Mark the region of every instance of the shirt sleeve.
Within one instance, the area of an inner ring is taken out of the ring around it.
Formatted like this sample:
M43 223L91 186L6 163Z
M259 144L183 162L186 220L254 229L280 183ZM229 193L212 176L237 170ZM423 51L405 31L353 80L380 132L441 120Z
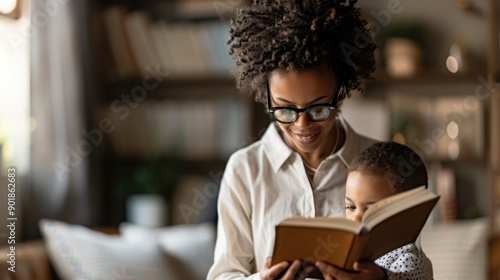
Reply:
M424 280L433 279L432 272L432 266L429 259L428 259L423 251L417 248L415 244L412 243L392 251L376 260L375 263L385 269L389 280L395 280L404 279L411 280Z
M207 280L222 280L261 279L255 266L254 246L251 219L251 207L249 191L245 186L241 178L243 171L236 166L234 160L229 160L222 180L218 201L218 210L219 216L217 232L217 238L214 256L214 262L207 276ZM239 175L235 171L240 170Z

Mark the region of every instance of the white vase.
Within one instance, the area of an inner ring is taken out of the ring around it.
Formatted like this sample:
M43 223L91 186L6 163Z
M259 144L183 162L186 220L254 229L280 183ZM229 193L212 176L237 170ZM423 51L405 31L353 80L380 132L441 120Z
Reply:
M162 196L158 195L141 194L139 195L132 195L127 198L126 205L126 213L128 222L142 226L149 227L161 227L167 225L167 220L166 218L168 213L167 204L165 200Z

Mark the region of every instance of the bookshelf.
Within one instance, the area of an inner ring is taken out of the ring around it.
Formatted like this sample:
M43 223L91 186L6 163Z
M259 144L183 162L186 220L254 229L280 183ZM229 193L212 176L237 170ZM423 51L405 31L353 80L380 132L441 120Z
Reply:
M199 176L208 178L221 174L231 153L258 139L269 121L262 106L253 101L252 96L237 91L231 72L234 66L227 52L226 42L229 26L228 18L237 6L247 4L243 1L222 2L201 0L181 1L146 1L142 2L122 0L92 1L90 41L96 91L91 94L90 124L97 128L104 120L109 130L104 136L104 144L93 156L92 162L96 164L95 174L101 178L100 185L105 216L101 221L104 226L115 226L125 219L125 197L116 195L116 187L125 181L131 180L138 169L152 167L172 179L169 184L180 181L182 177Z
M455 185L453 196L453 210L449 213L451 219L465 219L474 218L478 214L490 218L489 263L489 279L500 279L500 207L499 130L500 120L498 110L500 106L498 92L500 58L498 54L500 49L499 40L499 1L437 1L401 2L402 12L390 15L394 22L413 20L424 23L427 28L428 47L426 63L414 77L398 79L389 76L382 68L376 74L377 82L366 83L366 93L374 98L383 99L390 93L397 98L414 101L406 104L408 115L407 139L412 141L416 138L422 142L427 136L427 148L447 145L445 138L441 138L447 127L441 124L447 114L435 116L436 112L446 113L448 108L452 110L457 106L460 134L471 143L481 145L480 153L451 159L438 153L430 153L432 158L428 162L436 184L443 186ZM446 69L445 62L456 50L452 50L453 43L466 41L467 45L465 58L469 67L462 73L451 74ZM360 3L373 14L386 12L385 2L366 1ZM430 124L431 128L415 137L417 129L415 123L421 120ZM444 110L436 110L438 101L447 101L448 105ZM477 104L482 107L480 112L473 113L473 107ZM475 149L460 145L462 151L470 152ZM378 58L383 58L385 54L381 48ZM465 123L470 123L471 130L466 131ZM447 201L443 196L441 202Z

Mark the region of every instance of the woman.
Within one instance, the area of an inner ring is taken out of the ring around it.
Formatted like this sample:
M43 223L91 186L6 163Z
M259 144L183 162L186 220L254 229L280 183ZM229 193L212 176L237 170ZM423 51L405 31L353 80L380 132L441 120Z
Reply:
M281 273L283 279L303 279L313 267L301 267L300 261L271 265L268 257L272 255L275 225L289 216L344 216L344 198L348 164L362 150L374 142L370 139L359 135L338 114L342 102L352 90L360 90L361 79L369 79L375 67L374 52L376 48L365 22L360 17L360 10L354 6L354 1L327 1L321 0L279 1L258 1L237 11L230 29L230 51L238 67L236 78L238 87L241 91L254 93L256 100L264 104L274 119L261 139L253 144L236 152L229 160L222 180L218 204L219 221L215 260L207 279L274 279ZM371 262L358 263L356 273L343 271L326 264L318 265L326 279L383 279L387 276L384 270Z

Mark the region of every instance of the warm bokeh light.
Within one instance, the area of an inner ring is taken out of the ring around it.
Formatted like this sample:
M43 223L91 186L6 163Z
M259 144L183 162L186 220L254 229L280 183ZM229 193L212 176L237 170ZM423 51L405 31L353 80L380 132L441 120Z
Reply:
M0 37L0 130L0 142L1 152L0 165L4 171L6 167L17 167L19 175L26 174L29 170L30 132L29 91L29 44L20 45L14 46L8 38L15 32L21 33L22 25L20 21L12 21L0 19L0 34L6 34L10 36Z
M30 120L30 132L32 133L36 130L37 126L37 122L35 118L31 117Z
M448 70L452 73L457 73L459 69L458 70L459 66L458 60L454 57L452 56L448 56L448 58L446 60L446 66Z
M452 139L456 139L458 136L459 132L459 128L458 124L455 121L451 121L453 122L448 123L446 131L447 131L448 136Z
M17 0L1 0L0 3L0 13L7 14L8 14L12 13L15 9L17 5Z
M458 142L458 141L454 140L456 141L451 142L448 146L448 155L451 160L455 160L459 157L460 153L460 146Z
M396 133L393 137L392 141L402 144L406 144L405 142L405 138L403 134L399 133Z

